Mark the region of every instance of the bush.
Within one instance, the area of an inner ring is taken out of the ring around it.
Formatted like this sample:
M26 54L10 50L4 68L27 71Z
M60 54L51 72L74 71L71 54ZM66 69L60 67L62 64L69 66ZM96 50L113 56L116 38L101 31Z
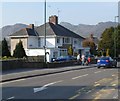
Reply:
M13 57L17 58L21 58L26 57L26 54L22 44L22 43L21 39L18 44L17 44L13 54Z
M2 57L7 56L5 57L10 57L11 56L10 51L9 51L7 42L5 38L4 39L2 42Z

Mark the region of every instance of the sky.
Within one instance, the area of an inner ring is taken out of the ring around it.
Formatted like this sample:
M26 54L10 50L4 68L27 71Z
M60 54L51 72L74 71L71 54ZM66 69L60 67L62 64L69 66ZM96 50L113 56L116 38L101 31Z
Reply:
M62 22L67 22L75 25L82 24L87 24L94 25L100 23L98 22L114 21L114 17L118 15L118 1L113 1L111 0L104 2L101 0L102 2L89 1L84 0L84 2L79 0L80 1L71 1L73 2L67 1L65 2L61 0L61 2L59 1L60 2L51 1L47 0L47 4L46 9L47 9L46 16L46 22L48 22L49 16L53 15L57 15L58 17L59 23ZM13 0L10 2L9 2L6 0L4 0L4 1L0 3L0 8L3 8L1 9L0 10L1 15L0 18L2 23L0 24L0 28L7 25L12 25L17 23L30 24L35 24L36 26L40 25L44 23L44 2L36 1L36 0L29 2L25 0L23 2L22 0L20 1L18 0L17 2L14 0ZM25 1L27 2L24 2Z

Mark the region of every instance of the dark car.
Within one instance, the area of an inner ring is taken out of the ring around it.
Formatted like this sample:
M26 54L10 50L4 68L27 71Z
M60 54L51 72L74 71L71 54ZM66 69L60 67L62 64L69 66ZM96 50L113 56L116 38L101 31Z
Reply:
M56 57L58 58L54 59L54 62L58 62L67 61L76 60L76 57L72 56L59 56L61 57Z
M98 59L97 62L97 66L98 68L103 67L117 67L117 61L113 59L110 57L102 57Z

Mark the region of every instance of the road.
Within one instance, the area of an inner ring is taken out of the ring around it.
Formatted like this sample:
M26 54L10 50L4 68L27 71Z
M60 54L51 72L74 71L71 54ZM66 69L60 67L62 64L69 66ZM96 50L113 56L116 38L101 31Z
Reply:
M3 99L8 101L12 99L34 99L33 101L36 99L39 99L39 101L43 101L46 99L51 99L57 101L64 101L59 99L70 99L68 100L77 99L87 99L92 101L96 101L99 99L113 99L110 101L112 101L115 99L118 101L119 95L118 96L119 88L118 90L119 85L118 81L119 77L118 78L119 73L119 69L117 68L105 68L97 69L97 67L92 67L94 68L90 68L75 70L64 72L53 74L41 76L34 77L30 78L20 79L12 81L4 82L2 84L2 97Z

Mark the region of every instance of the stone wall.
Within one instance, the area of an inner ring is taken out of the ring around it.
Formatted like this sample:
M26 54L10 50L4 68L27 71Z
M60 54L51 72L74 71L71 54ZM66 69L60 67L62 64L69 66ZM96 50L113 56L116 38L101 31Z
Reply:
M49 63L45 64L44 62L32 62L21 60L5 60L7 61L2 61L2 68L0 69L5 70L9 70L23 68L52 68L63 67L68 66L77 65L76 61L62 62L64 63L59 62L61 63L58 62L54 63Z

